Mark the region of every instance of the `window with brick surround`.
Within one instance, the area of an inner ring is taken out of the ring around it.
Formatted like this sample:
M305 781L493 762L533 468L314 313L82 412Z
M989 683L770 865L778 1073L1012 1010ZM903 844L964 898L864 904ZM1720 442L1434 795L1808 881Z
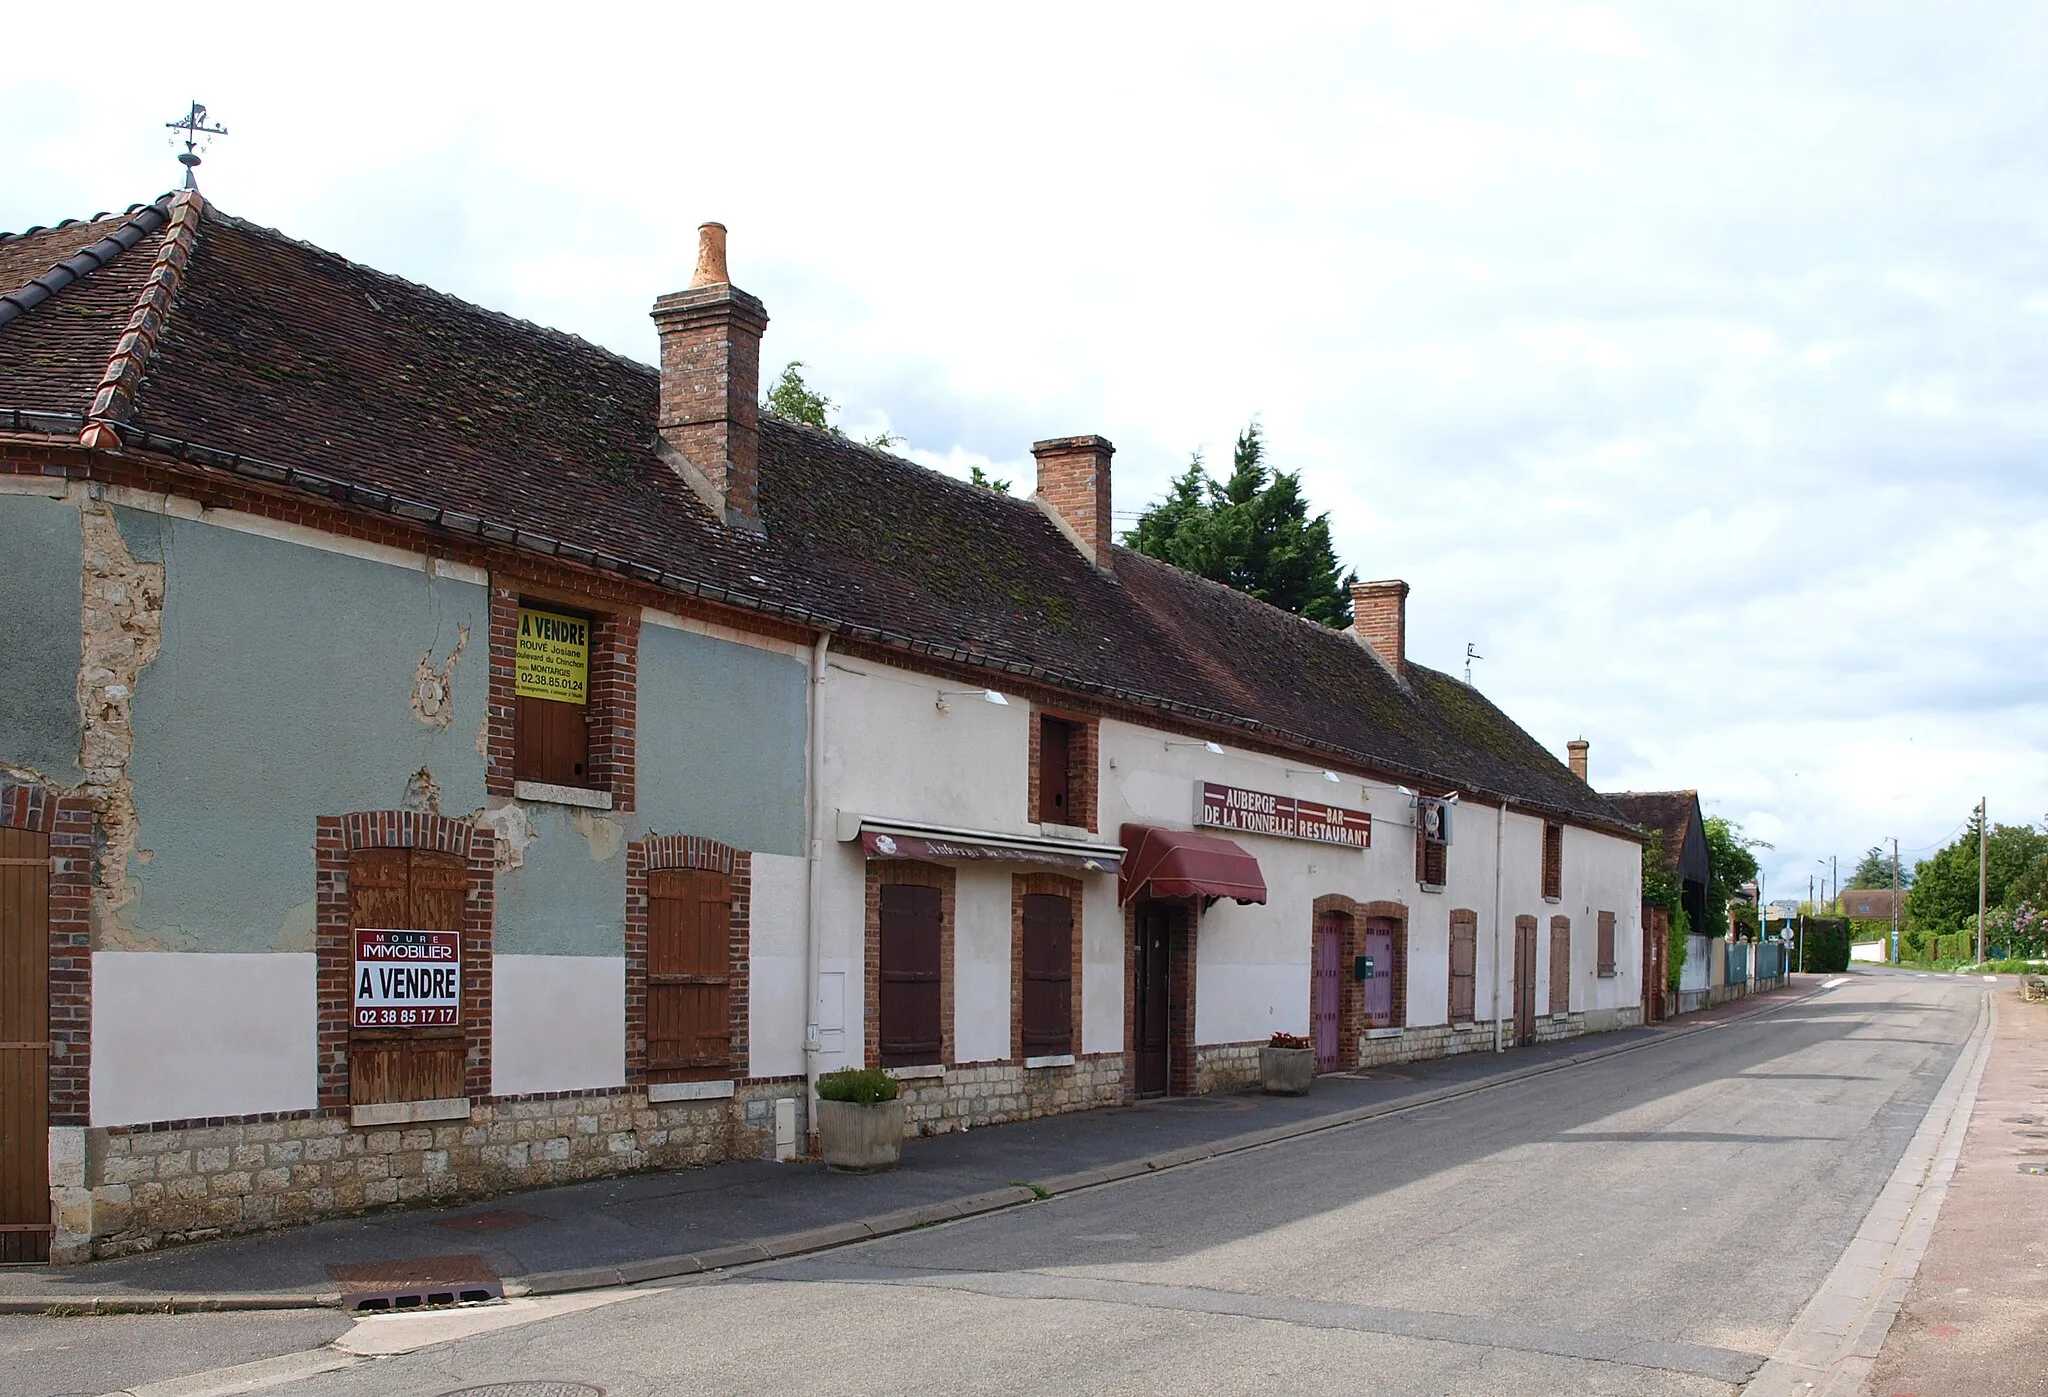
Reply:
M1617 974L1616 955L1616 918L1613 912L1603 911L1598 913L1597 930L1597 956L1598 974L1603 977L1610 977Z
M881 1066L915 1066L944 1063L942 968L943 913L941 889L932 886L898 883L880 887L877 979L879 1058Z
M492 795L514 795L518 783L606 793L614 810L631 810L634 796L638 615L585 610L565 602L526 594L513 587L493 585L491 604L490 726L486 789Z
M1028 1058L1074 1053L1073 1001L1075 936L1073 900L1067 896L1045 893L1027 893L1023 898L1020 941L1021 955L1021 1034L1023 1055Z
M1475 1012L1477 921L1476 912L1459 908L1451 913L1450 922L1448 1020L1453 1023L1473 1023Z
M1098 728L1092 721L1040 711L1034 714L1030 731L1029 818L1037 822L1094 830L1096 826L1096 803Z
M1424 799L1417 802L1415 810L1416 845L1416 876L1418 884L1426 888L1441 890L1447 883L1447 863L1449 836L1449 810L1443 801Z
M1563 826L1547 822L1543 828L1542 871L1542 896L1556 901L1562 897Z

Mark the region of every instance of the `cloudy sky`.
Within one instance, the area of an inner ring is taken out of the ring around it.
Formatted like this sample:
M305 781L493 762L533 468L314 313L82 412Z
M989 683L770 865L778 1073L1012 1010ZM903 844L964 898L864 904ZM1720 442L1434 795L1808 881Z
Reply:
M230 128L201 171L217 205L356 259L651 361L653 297L687 282L699 220L730 225L734 279L768 303L770 365L800 358L854 430L887 427L927 464L1029 480L1032 439L1092 430L1117 442L1115 508L1135 515L1197 449L1226 462L1234 432L1255 415L1362 575L1410 580L1412 655L1454 673L1476 644L1475 682L1552 748L1586 735L1600 789L1699 787L1706 805L1769 841L1770 894L1803 893L1816 861L1898 836L1909 862L1951 836L1981 794L1998 820L2039 822L2048 803L2048 663L2040 620L2048 570L2048 10L2036 4L1431 4L1014 8L1006 21L956 6L493 6L450 20L422 6L328 8L302 26L277 7L97 8L103 41L10 69L0 100L8 140L0 226L14 229L152 198L178 178L160 126L198 97Z

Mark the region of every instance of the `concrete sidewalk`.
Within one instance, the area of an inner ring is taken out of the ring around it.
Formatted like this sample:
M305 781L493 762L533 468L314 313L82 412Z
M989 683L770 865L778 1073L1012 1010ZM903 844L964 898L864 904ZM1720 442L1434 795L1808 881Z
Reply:
M0 1314L60 1307L84 1310L277 1308L340 1304L343 1286L332 1268L350 1268L350 1291L404 1288L372 1284L365 1275L424 1276L423 1258L502 1278L508 1291L555 1292L678 1276L812 1251L1162 1169L1398 1111L1669 1040L1798 1001L1816 991L1822 976L1795 976L1789 986L1657 1025L1494 1054L1490 1052L1322 1077L1306 1098L1245 1094L1164 1100L906 1141L899 1169L876 1177L836 1174L813 1162L738 1162L688 1170L632 1175L496 1197L456 1209L387 1211L77 1266L0 1269Z
M2022 1002L2018 976L1999 976L1996 994L1996 1032L1961 1152L1925 1254L1863 1391L1873 1397L1927 1397L1947 1393L1996 1393L2003 1397L2048 1396L2048 1364L2041 1356L2040 1323L2048 1308L2048 1004Z

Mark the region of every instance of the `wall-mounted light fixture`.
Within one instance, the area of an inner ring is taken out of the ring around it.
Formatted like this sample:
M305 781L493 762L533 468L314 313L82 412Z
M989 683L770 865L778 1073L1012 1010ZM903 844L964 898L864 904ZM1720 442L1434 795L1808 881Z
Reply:
M1221 745L1213 741L1175 741L1169 740L1164 744L1167 749L1186 747L1201 747L1207 754L1219 756L1225 755L1225 750Z
M1285 775L1316 775L1333 784L1341 783L1341 778L1335 771L1326 769L1286 769Z
M991 704L999 706L1008 706L1008 700L1004 695L991 689L971 689L955 691L939 691L936 701L936 710L942 713L950 712L949 698L956 696L976 696Z

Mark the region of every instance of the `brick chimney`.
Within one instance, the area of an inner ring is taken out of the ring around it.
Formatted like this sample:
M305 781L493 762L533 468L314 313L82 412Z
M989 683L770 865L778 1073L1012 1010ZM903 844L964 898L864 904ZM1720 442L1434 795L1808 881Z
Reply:
M725 256L726 229L719 223L701 224L698 263L689 289L659 297L651 313L660 335L661 367L658 428L667 460L730 526L758 531L762 529L758 499L758 410L760 343L769 318L760 300L731 286Z
M1588 760L1589 742L1582 738L1567 742L1568 762L1571 773L1583 783L1589 783L1588 772Z
M1405 678L1405 604L1411 588L1404 580L1353 582L1350 588L1354 614L1353 631L1357 638L1369 647L1398 678Z
M1036 502L1094 566L1106 573L1112 571L1111 464L1114 446L1101 436L1088 435L1039 441L1032 448L1037 464Z

